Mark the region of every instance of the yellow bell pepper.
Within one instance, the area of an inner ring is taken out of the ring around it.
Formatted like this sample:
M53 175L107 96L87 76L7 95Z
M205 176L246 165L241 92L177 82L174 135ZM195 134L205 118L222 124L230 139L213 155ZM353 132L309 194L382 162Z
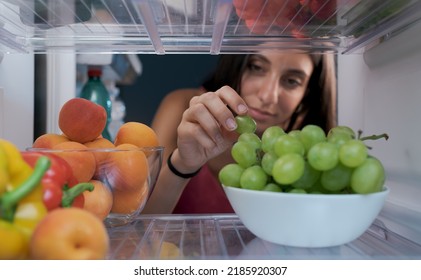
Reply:
M27 257L29 249L29 241L33 231L42 218L47 214L47 209L43 203L42 186L40 183L45 173L49 168L51 163L48 157L44 156L39 158L33 170L25 161L24 161L18 149L12 144L0 138L0 148L6 156L6 162L0 162L0 167L6 167L5 187L2 193L0 193L0 259L21 259Z
M23 158L19 149L11 142L4 139L0 139L0 150L2 150L5 155L6 162L5 164L9 178L9 183L5 189L8 190L14 189L18 185L19 185L28 178L31 173L32 173L32 169L30 165L25 162Z
M0 220L0 260L15 259L13 260L20 259L25 259L28 254L28 250L27 239L24 233L20 229L16 227L11 223L4 220Z

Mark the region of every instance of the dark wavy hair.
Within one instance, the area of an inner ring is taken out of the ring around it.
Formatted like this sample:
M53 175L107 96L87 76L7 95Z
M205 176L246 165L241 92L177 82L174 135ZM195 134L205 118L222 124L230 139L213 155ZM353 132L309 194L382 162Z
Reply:
M317 53L309 53L315 67L309 80L308 87L302 101L293 114L287 131L295 129L300 129L308 124L314 124L319 126L324 129L326 133L337 124L336 94L337 90L336 77L336 66L334 54L328 53L323 54ZM250 56L249 54L225 54L220 56L216 68L207 79L203 82L202 86L208 91L215 91L223 86L227 85L235 89L241 96L241 78L247 66Z

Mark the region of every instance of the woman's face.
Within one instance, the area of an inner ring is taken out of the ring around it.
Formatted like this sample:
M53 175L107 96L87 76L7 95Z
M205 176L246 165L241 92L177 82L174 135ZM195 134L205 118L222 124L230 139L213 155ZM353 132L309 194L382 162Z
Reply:
M286 130L291 116L300 103L306 92L308 83L314 67L309 54L274 52L266 52L259 54L251 55L241 81L241 95L249 107L249 115L254 118L257 123L257 129L256 133L260 134L267 128L274 125L279 125Z

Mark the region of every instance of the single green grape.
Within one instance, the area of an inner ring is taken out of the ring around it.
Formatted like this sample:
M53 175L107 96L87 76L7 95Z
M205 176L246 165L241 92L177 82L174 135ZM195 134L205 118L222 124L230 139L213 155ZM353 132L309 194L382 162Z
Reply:
M238 141L246 142L252 145L255 150L260 150L261 148L261 140L257 134L250 132L246 132L239 135Z
M323 129L320 127L316 125L310 125L312 124L304 126L301 130L300 135L300 139L303 144L305 148L306 153L307 152L309 151L311 147L320 142L322 142L326 141L326 135Z
M241 188L255 190L262 190L266 185L268 180L268 176L262 168L262 167L258 165L254 165L245 169L241 176L240 181Z
M327 137L327 141L330 143L332 143L339 147L341 146L350 140L352 140L353 139L351 135L349 133L339 132L337 133L329 133Z
M340 133L344 133L350 136L352 138L350 139L355 139L356 137L355 131L351 128L347 126L341 125L342 126L337 126L330 129L327 136L328 137L335 134Z
M263 191L280 192L283 192L282 187L279 185L275 183L271 182L272 183L268 183L262 190Z
M268 175L272 176L273 165L278 158L278 156L273 152L267 152L269 153L264 153L261 160L261 165L263 169Z
M292 136L296 138L300 139L300 132L302 131L298 130L290 130L292 131L288 132L288 135Z
M322 184L321 183L320 177L319 175L319 179L315 182L311 188L305 190L309 193L318 193L329 194L334 193L323 188Z
M319 171L313 168L308 162L309 161L305 161L305 166L303 175L296 181L292 183L292 187L298 189L308 189L312 188L319 179L320 177L321 171Z
M337 146L331 143L327 142L320 142L311 147L312 148L308 151L307 158L309 163L315 170L323 171L331 169L337 165L339 161L339 152Z
M262 149L264 152L268 152L273 150L273 147L274 143L279 136L286 134L286 133L281 127L277 126L271 126L266 129L263 133L261 138L262 144Z
M352 173L352 169L339 163L333 168L322 172L320 180L321 183L323 188L329 191L334 192L339 192L343 190L350 185L350 182Z
M236 131L240 134L248 132L250 133L254 133L256 130L257 125L254 119L247 115L237 115L235 118L237 125Z
M231 154L236 163L237 163L244 168L246 168L258 163L258 158L256 152L254 148L251 144L247 142L243 142L239 141L234 144L231 149Z
M273 149L276 155L279 157L288 153L296 153L304 156L305 150L304 146L300 140L288 134L284 134L284 135L279 136L275 141L273 145Z
M303 194L307 194L307 191L303 189L299 189L293 188L287 192L290 192L288 193Z
M226 186L236 187L240 187L240 179L243 172L244 172L244 168L242 167L238 164L234 163L231 163L226 165L219 171L218 176L220 183Z
M368 155L368 150L364 143L360 140L354 139L352 139L343 144L339 149L339 158L340 162L346 166L353 168L354 168L360 165L364 162Z
M288 185L293 183L299 179L304 173L305 165L305 161L302 155L291 153L290 154L286 154L276 160L273 167L272 172L273 179L278 183L284 185Z
M352 189L355 193L364 194L378 192L382 190L385 180L385 171L383 166L381 162L377 158L370 156L363 163L353 170L350 184Z

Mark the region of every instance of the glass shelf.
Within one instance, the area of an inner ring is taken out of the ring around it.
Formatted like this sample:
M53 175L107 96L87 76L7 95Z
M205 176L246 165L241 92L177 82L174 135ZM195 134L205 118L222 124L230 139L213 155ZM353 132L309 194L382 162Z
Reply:
M43 53L49 51L88 53L151 53L155 54L176 53L208 53L213 54L254 52L263 48L295 48L307 51L330 51L343 53L360 52L384 40L421 19L421 2L414 0L343 0L301 1L297 0L279 1L180 0L0 0L0 52L28 52Z
M164 216L156 215L146 215L140 217L131 224L121 227L108 228L111 241L111 248L108 259L329 259L395 259L421 259L421 245L413 242L387 229L380 220L376 220L366 232L357 239L347 244L339 246L324 248L300 248L279 245L262 240L250 232L241 222L236 215L168 215Z

